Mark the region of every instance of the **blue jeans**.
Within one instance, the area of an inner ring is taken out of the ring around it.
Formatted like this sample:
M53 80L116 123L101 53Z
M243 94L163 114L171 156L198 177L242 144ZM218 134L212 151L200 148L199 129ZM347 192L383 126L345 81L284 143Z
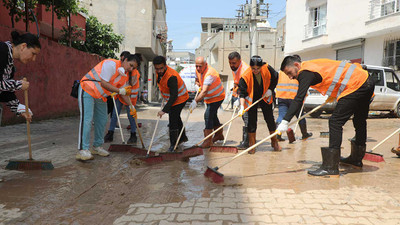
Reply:
M221 125L221 124L218 118L217 113L218 109L221 105L223 101L223 100L209 104L207 104L207 107L204 115L205 123L205 129L215 129L213 128Z
M135 120L133 117L130 113L130 109L128 105L126 105L126 108L127 116L131 126L131 133L135 133L136 131L136 125ZM114 131L116 126L117 121L117 117L115 112L115 108L113 106L113 110L111 114L111 119L110 124L109 131ZM115 104L118 111L118 115L120 115L120 114L123 104L118 98L116 99L115 100ZM122 129L122 127L119 128Z
M286 99L278 98L278 105L279 113L278 117L276 121L276 124L280 124L287 112L289 107L293 100L291 99ZM306 124L306 120L304 119L303 119L299 121L299 124ZM296 113L296 117L298 118L300 117L299 114L301 109ZM302 116L304 113L305 112L302 112Z
M105 128L107 121L107 103L101 99L96 99L91 96L80 87L78 94L78 98L80 113L80 121L78 143L78 150L89 150L90 144L90 132L92 124L92 120L94 123L94 139L93 146L97 147L102 145L104 142L103 136Z

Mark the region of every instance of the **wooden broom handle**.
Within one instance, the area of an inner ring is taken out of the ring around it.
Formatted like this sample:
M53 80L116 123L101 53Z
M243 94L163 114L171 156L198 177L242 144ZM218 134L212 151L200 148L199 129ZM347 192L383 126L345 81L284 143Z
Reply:
M29 150L29 160L33 160L32 155L31 142L30 127L30 123L28 119L26 119L27 129L28 148ZM24 95L25 107L25 111L26 115L29 115L29 108L28 93L28 89L24 90ZM23 78L23 81L27 82L27 78Z

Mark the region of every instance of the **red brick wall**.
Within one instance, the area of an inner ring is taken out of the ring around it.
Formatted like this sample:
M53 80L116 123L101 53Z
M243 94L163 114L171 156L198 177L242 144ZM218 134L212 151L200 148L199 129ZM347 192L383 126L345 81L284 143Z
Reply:
M35 62L31 62L25 65L15 60L15 64L17 71L14 79L22 79L25 75L30 83L29 94L29 104L34 114L34 120L52 118L79 113L78 104L77 99L70 96L71 88L73 81L81 78L103 58L97 55L93 55L63 46L55 42L41 38L42 49ZM19 119L3 104L2 124L9 124L24 120ZM0 25L0 41L10 40L11 28L5 27ZM23 104L23 91L17 91L17 97Z

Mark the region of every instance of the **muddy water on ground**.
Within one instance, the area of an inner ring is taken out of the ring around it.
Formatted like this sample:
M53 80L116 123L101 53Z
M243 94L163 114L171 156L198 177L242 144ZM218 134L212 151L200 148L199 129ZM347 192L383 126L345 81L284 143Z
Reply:
M386 163L366 162L362 171L346 167L341 167L341 177L337 179L316 178L307 176L307 169L318 167L321 160L320 147L328 146L328 138L319 138L319 132L328 130L328 120L324 118L308 119L309 129L315 135L307 141L298 140L292 144L281 142L282 152L274 152L268 141L259 146L255 155L246 154L218 170L225 175L225 184L219 185L210 182L203 176L206 166L219 166L231 158L233 154L223 153L209 153L193 158L189 162L173 161L149 166L138 161L137 157L126 153L113 153L107 158L96 156L94 160L84 163L74 160L76 141L77 118L38 124L35 129L35 152L40 152L41 157L53 159L56 169L52 171L6 172L6 182L0 183L0 202L11 208L18 208L24 212L23 217L13 222L47 224L95 224L93 223L110 224L118 217L125 213L131 203L161 203L178 202L190 199L209 196L209 192L213 190L222 191L224 187L239 187L292 189L298 192L316 189L337 189L350 186L369 186L391 192L397 189L394 181L400 174L398 158L391 156L390 148L397 145L397 137L394 137L376 151L385 154ZM367 122L369 132L367 146L368 150L398 127L397 119L372 119ZM203 138L202 130L204 126L203 117L203 109L199 107L190 118L186 131L190 141L184 147L192 146ZM155 127L157 107L144 111L139 111L139 121L143 124L141 131L147 148ZM168 126L167 116L160 121L152 149L157 152L169 148ZM16 146L20 146L14 153L24 157L24 130L11 127L10 129L18 138L3 142L2 149L9 149ZM242 122L239 118L232 125L228 145L236 145L241 140ZM342 155L348 155L350 151L349 139L355 134L351 121L344 128ZM269 133L260 113L258 120L257 140L267 137ZM231 111L220 112L221 123L231 118ZM120 132L116 129L114 143L121 143ZM65 124L64 129L55 129L54 124ZM127 118L122 116L123 128L128 125ZM125 138L129 138L127 130L124 128ZM3 166L6 159L4 155L1 159ZM185 118L186 110L181 117ZM141 147L139 139L137 146ZM299 130L296 136L300 136Z

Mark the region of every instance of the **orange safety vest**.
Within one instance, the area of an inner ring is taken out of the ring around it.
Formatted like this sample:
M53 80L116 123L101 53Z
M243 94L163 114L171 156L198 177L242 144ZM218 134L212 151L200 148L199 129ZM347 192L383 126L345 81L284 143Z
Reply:
M323 95L327 95L331 97L336 97L338 100L343 97L352 93L362 86L368 78L368 72L364 70L360 66L356 64L348 63L345 61L339 61L327 59L317 59L313 60L307 61L301 63L301 68L298 73L304 70L306 70L320 74L322 78L322 82L318 84L311 87L317 90Z
M204 76L203 78L203 74L198 73L196 69L196 74L201 86L202 87L203 87L203 83L205 79L209 76L213 76L214 78L214 82L210 85L209 86L208 90L204 98L204 101L208 104L209 104L220 101L225 99L225 93L224 88L219 75L217 71L213 68L209 66L208 65L206 69L204 72Z
M112 76L109 82L111 85L117 88L120 88L126 83L128 79L128 75L124 76L121 76L118 71L118 68L121 67L121 61L119 60L111 59L107 59L102 61L98 64L81 79L81 84L82 89L94 98L97 99L102 98L103 101L106 102L109 95L112 93L101 86L100 82L92 81L88 81L82 82L82 81L90 79L93 80L101 81L100 75L101 73L102 67L104 62L108 60L114 61L116 64L116 70L114 74Z
M245 97L245 108L249 107L253 102L253 85L254 79L252 70L251 69L246 71L246 73L244 73L242 77L246 83L247 85L247 90L248 96ZM263 95L266 93L269 87L271 79L271 75L268 69L268 64L264 64L261 68L261 76L263 83ZM264 98L263 100L268 104L272 104L272 95L268 98Z
M174 70L168 66L167 65L167 69L165 73L162 77L158 85L162 95L165 100L168 101L170 97L170 91L168 85L168 81L171 76L175 76L177 78L178 84L178 97L172 106L174 106L182 103L188 100L189 99L189 95L184 82L180 76L179 73ZM158 73L157 75L157 81L158 79Z
M236 71L232 71L233 78L234 80L234 84L238 85L241 77L245 73L247 69L251 69L249 68L251 67L242 60L240 65L238 69ZM233 93L231 94L235 97L238 97L238 92L237 94L238 86L233 88Z
M295 79L291 79L282 71L280 71L279 74L278 82L276 88L276 98L287 99L294 99L297 93L298 89L298 81Z
M138 70L136 69L135 68L132 72L131 77L132 75L132 80L134 84L132 87L131 92L130 99L132 103L133 106L135 106L137 102L137 99L139 91L140 81L139 83L140 74ZM120 95L118 95L118 99L121 100L119 101L125 105L127 105L124 101ZM128 79L127 85L130 86L131 84Z

